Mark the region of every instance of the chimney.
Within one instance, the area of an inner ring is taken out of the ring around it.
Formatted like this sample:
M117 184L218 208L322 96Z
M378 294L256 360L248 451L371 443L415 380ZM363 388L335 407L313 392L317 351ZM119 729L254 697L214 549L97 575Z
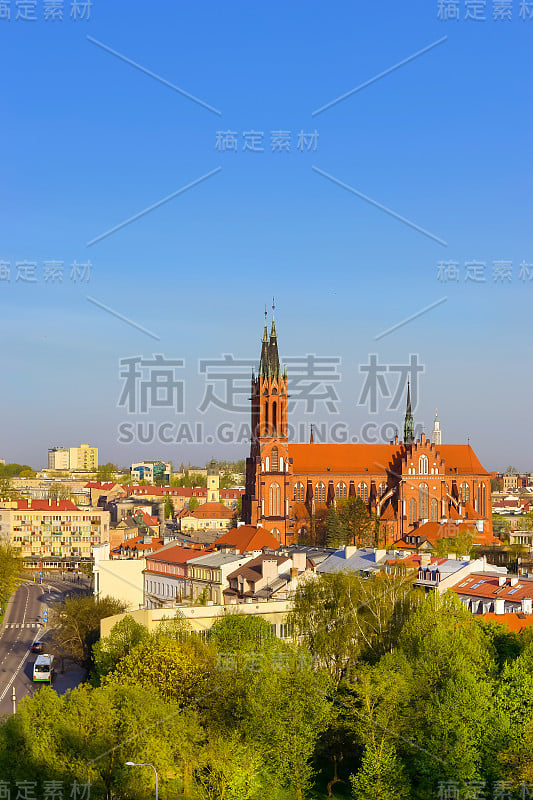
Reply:
M420 555L420 566L422 567L427 566L429 565L431 561L431 557L429 553L424 553Z
M306 552L296 552L292 554L292 564L294 568L301 572L305 571L306 567Z
M275 580L278 575L277 560L273 559L264 559L261 566L262 570L262 576L264 581L268 584Z
M495 611L494 613L498 615L503 615L505 612L505 602L503 598L496 598L495 603Z
M516 586L518 582L518 577L516 576L514 576L510 578L510 586L512 587Z
M501 587L505 585L506 581L506 576L504 575L498 577L498 586Z
M374 553L374 559L375 563L379 563L380 562L385 558L386 554L386 550L384 549L376 549Z
M399 441L398 435L395 435L394 440L394 444L397 445L398 445Z
M522 609L523 613L530 615L533 613L533 599L530 597L526 598L523 598L522 603Z
M348 559L357 552L358 548L357 546L345 546L344 553L344 559Z

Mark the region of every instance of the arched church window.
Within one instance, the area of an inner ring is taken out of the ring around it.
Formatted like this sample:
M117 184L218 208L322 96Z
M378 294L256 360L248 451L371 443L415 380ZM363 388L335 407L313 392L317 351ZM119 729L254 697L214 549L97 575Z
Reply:
M378 489L378 496L381 497L386 493L387 485L385 482L381 482Z
M270 485L269 490L269 507L270 511L269 516L280 516L280 486L275 482Z
M427 456L423 455L419 457L419 463L418 468L419 474L424 474L424 475L428 474L428 460Z
M416 501L413 497L409 502L409 525L413 525L417 519L416 505Z
M279 456L278 449L275 445L272 449L271 453L272 465L272 471L274 472L278 472L279 470Z
M294 487L294 501L300 503L304 503L304 486L302 482L297 482Z
M438 502L434 497L431 501L431 516L430 518L432 522L437 522L438 520Z
M357 496L361 498L366 502L367 502L368 498L368 488L366 484L367 483L362 482L358 485L357 490Z
M339 498L346 498L347 494L347 487L345 483L341 481L337 484L336 491L336 497Z
M428 519L428 485L425 483L421 483L419 487L419 519Z
M486 484L480 483L478 487L478 513L485 517L486 490L485 485Z
M315 495L316 501L320 503L324 503L326 499L326 488L324 482L320 482L316 484Z
M277 403L275 400L272 405L272 435L275 435L277 431Z
M470 499L470 489L469 485L465 482L464 482L460 485L459 492L460 498L463 503L469 501Z

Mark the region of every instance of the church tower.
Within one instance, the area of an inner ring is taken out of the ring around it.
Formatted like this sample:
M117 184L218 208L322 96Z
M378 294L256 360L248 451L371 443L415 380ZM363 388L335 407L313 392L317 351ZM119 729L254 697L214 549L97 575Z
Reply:
M249 524L259 524L274 534L284 544L288 512L288 483L285 477L289 470L288 452L287 375L280 366L273 304L271 329L268 335L266 311L258 376L252 375L251 396L252 403L250 456L247 460L246 489L243 501L243 520Z
M434 423L434 427L432 433L432 443L436 445L442 445L442 433L440 429L440 422L439 422L437 410L436 411Z
M405 418L404 423L404 443L407 447L414 443L414 425L411 406L410 388L410 384L408 380L407 402Z

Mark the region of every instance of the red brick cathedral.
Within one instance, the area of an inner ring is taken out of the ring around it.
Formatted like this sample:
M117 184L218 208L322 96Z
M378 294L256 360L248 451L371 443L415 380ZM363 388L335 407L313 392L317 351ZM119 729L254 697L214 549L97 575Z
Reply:
M387 444L301 444L288 443L287 406L287 373L281 370L274 319L268 336L266 317L258 376L252 375L251 390L251 447L246 469L246 488L243 500L243 518L246 523L257 524L272 532L282 544L289 544L299 539L309 539L317 519L323 518L328 507L339 499L359 495L380 521L380 537L383 544L415 540L411 534L429 523L457 525L460 520L467 520L478 529L481 538L492 537L492 525L490 495L490 476L480 463L470 445L444 445L431 443L423 434L415 442L409 390L404 428L404 441Z

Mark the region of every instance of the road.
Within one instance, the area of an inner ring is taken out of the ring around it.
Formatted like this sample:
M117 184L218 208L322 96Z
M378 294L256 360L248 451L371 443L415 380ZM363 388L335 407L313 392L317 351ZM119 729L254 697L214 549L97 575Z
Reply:
M33 695L41 686L32 682L33 664L37 656L31 653L30 647L34 641L46 641L49 631L45 630L42 621L44 611L49 609L51 602L57 601L67 593L86 587L82 585L74 584L69 579L43 578L43 585L27 582L22 583L10 599L0 633L0 715L13 713L12 694L14 685L18 704L22 698ZM81 670L76 670L70 677L65 688L70 688L84 678ZM65 683L64 676L54 682L54 688L61 692Z

